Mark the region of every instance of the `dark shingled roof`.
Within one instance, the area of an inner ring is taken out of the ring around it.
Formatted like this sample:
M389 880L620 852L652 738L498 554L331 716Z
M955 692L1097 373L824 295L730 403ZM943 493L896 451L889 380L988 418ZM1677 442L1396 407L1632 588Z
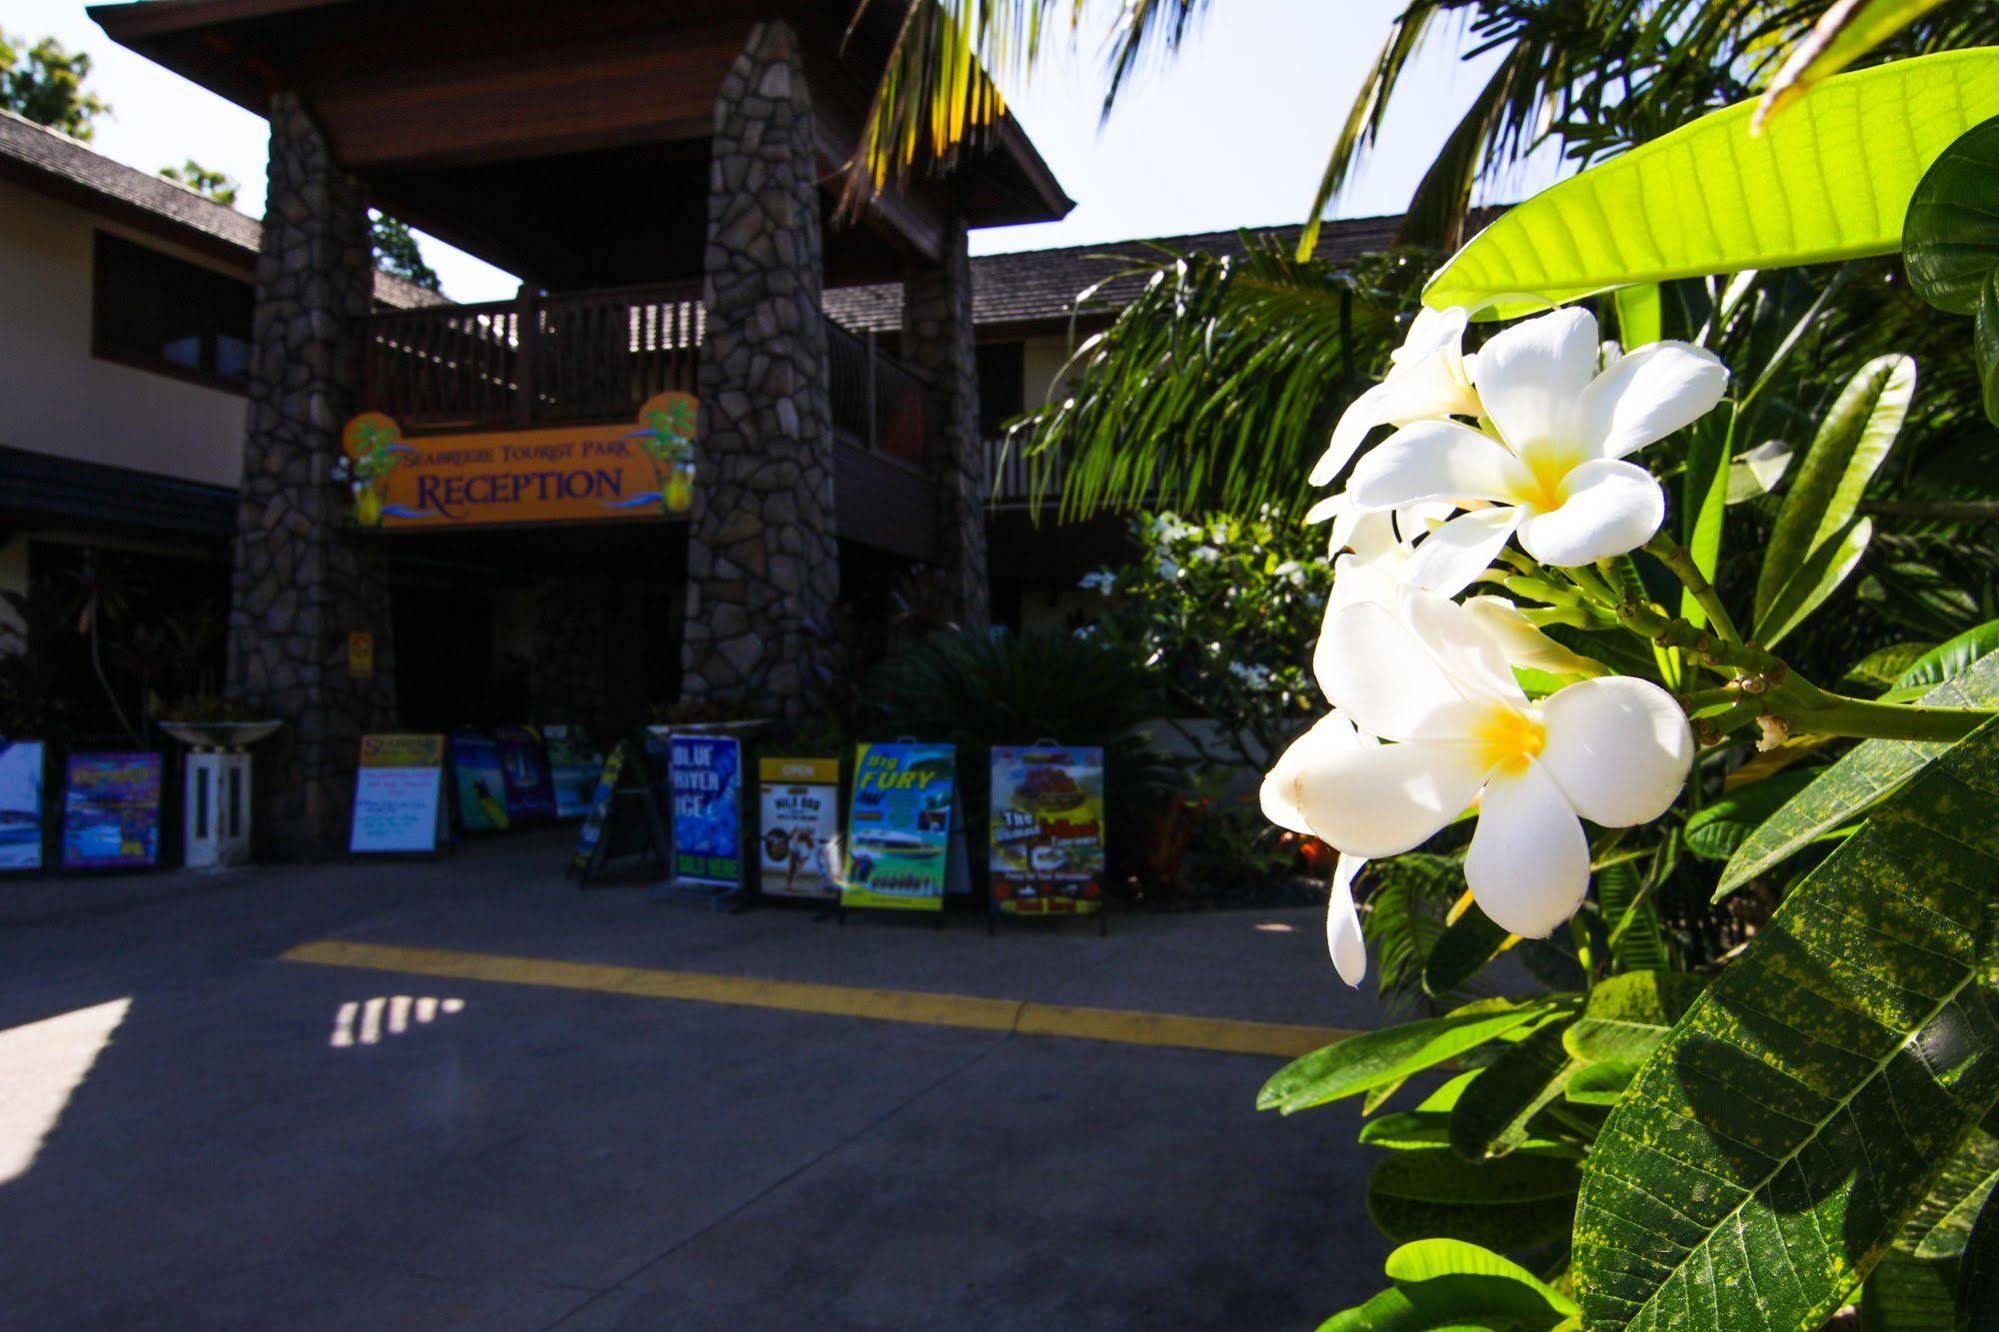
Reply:
M60 199L116 217L122 216L226 260L254 265L260 244L262 223L228 206L215 202L186 187L122 164L67 136L0 107L0 179L12 179ZM445 298L407 280L377 271L373 293L378 302L396 309L447 303Z
M1294 247L1302 228L1289 225L1138 240L1101 242L1070 247L976 256L972 261L975 323L981 326L1059 323L1069 318L1074 299L1085 290L1135 263L1149 263L1159 256L1151 247L1234 256L1245 252L1244 236ZM902 295L899 283L830 289L823 299L828 314L852 330L886 332L900 328ZM1387 249L1402 221L1400 216L1327 221L1322 228L1318 254L1335 261ZM1111 283L1097 298L1114 306L1132 298L1142 278L1126 283Z

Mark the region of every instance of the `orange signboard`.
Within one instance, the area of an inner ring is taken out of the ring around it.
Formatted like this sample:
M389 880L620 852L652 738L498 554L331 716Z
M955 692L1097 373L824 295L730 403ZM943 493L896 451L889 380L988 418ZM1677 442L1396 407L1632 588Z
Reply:
M343 433L347 480L354 495L354 521L365 527L438 530L461 527L653 517L685 512L691 499L696 398L683 392L660 394L645 405L636 422L425 436L405 440L393 419L374 411L352 419Z

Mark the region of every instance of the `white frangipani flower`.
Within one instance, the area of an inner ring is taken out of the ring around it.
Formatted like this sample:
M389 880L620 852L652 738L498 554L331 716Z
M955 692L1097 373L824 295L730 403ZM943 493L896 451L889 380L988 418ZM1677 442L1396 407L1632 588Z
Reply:
M1506 328L1483 345L1470 371L1491 435L1456 421L1430 419L1405 426L1358 462L1346 492L1362 510L1396 509L1419 501L1444 500L1470 510L1431 534L1418 554L1411 580L1438 589L1477 576L1516 532L1524 550L1545 565L1571 567L1628 552L1651 538L1664 518L1664 495L1655 478L1624 456L1689 424L1720 403L1729 373L1713 354L1685 343L1655 342L1618 358L1600 373L1597 321L1587 311L1570 307Z
M1359 734L1351 721L1336 711L1322 719L1288 748L1263 780L1260 795L1263 812L1272 823L1302 835L1314 835L1300 804L1300 780L1327 757L1345 750L1373 746L1374 740ZM1352 883L1366 860L1342 853L1338 857L1331 879L1326 931L1328 948L1338 973L1348 985L1357 987L1366 974L1366 952L1358 914L1352 895Z
M1380 425L1402 426L1416 421L1447 418L1456 414L1479 418L1482 409L1470 375L1473 359L1461 355L1461 340L1470 315L1464 307L1439 311L1425 308L1416 313L1402 346L1391 354L1391 369L1384 379L1355 398L1337 424L1329 446L1312 471L1309 482L1314 486L1328 485L1346 465L1371 430Z
M1303 753L1288 753L1277 767L1307 828L1346 855L1371 858L1398 854L1418 846L1477 801L1480 815L1465 862L1466 880L1478 903L1497 924L1522 937L1544 937L1578 908L1588 888L1589 850L1581 818L1606 826L1630 826L1657 818L1680 791L1694 754L1690 727L1678 704L1658 686L1630 677L1602 677L1567 686L1538 704L1529 702L1512 675L1504 651L1469 610L1432 594L1411 590L1400 614L1374 602L1349 605L1329 622L1320 678L1340 716L1359 731L1394 743L1380 744L1315 742Z

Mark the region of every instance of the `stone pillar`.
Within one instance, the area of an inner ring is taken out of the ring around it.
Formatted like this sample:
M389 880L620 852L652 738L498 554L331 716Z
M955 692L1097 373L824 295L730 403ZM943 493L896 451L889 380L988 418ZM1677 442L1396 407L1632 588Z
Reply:
M912 270L905 275L901 350L905 359L933 382L940 419L931 423L928 468L936 485L939 557L954 621L968 628L985 628L990 622L990 588L987 563L987 503L990 487L984 443L979 434L979 408L970 268L966 229L961 218L953 217L944 231L942 263L934 268Z
M333 854L345 845L358 737L392 723L394 663L384 552L345 531L346 498L329 474L339 454L341 426L353 413L358 354L355 319L371 310L373 253L360 187L336 166L323 135L295 94L279 92L271 101L267 207L257 272L253 356L229 626L229 692L248 706L285 722L278 741L258 751L260 840L268 853L289 859ZM373 677L350 678L349 633L373 634Z
M699 366L698 481L690 525L688 589L682 650L684 700L704 700L790 716L798 715L818 641L808 626L824 621L838 595L833 452L825 329L821 312L822 252L812 112L797 37L787 23L759 21L724 80L717 100L710 175L704 291L706 322Z

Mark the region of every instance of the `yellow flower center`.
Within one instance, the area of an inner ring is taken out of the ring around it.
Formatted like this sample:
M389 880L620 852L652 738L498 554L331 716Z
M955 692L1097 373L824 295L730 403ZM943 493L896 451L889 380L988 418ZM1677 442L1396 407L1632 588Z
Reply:
M1549 442L1535 442L1522 449L1518 456L1532 478L1531 483L1521 488L1515 496L1516 502L1544 513L1559 509L1567 499L1565 485L1569 473L1582 461L1574 450Z
M1509 707L1493 707L1475 731L1481 766L1488 771L1496 769L1516 774L1524 770L1528 762L1542 752L1546 743L1546 728L1539 719Z

